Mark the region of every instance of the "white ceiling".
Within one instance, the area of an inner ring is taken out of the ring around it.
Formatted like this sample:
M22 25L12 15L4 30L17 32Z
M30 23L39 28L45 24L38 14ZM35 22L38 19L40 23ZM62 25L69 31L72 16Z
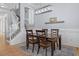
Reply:
M13 9L18 8L18 3L0 3L0 7L2 5L6 5L4 6L8 9ZM31 4L34 9L37 9L43 7L47 5L52 5L54 3L28 3Z
M0 3L0 7L9 9L13 9L18 8L18 3Z

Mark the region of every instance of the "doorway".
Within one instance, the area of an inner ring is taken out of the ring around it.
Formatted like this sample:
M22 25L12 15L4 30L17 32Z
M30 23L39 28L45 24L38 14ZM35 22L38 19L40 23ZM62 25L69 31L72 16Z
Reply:
M25 18L24 22L25 28L26 30L28 28L29 20L29 8L27 7L25 7L24 11L25 9Z

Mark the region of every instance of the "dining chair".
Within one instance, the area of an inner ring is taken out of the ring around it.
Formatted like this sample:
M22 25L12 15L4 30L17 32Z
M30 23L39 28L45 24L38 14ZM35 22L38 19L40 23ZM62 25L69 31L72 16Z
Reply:
M45 31L45 35L48 36L48 29L41 29Z
M51 38L55 40L55 46L56 44L58 48L59 44L59 29L51 29Z
M38 49L37 54L38 54L41 46L44 50L45 48L46 53L45 54L47 57L47 48L51 46L51 43L50 42L46 40L46 36L45 34L44 36L45 32L44 30L36 30L36 32L38 39L38 43L39 41L38 45Z
M33 31L34 30L26 30L26 35L27 35L26 39L27 37L26 42L27 50L29 48L29 44L32 44L33 48L32 46L32 52L34 52L34 48L35 44L39 43L38 42L37 39L38 38L34 36Z

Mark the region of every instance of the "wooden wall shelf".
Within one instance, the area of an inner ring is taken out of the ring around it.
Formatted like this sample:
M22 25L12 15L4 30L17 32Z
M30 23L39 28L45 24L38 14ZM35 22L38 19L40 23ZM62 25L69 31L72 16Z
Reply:
M47 22L44 24L55 24L60 23L64 23L64 21L55 21L53 22Z

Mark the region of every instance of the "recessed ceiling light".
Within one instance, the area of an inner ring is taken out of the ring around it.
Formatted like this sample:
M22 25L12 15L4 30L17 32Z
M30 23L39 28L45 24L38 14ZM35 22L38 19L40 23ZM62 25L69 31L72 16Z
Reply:
M1 2L0 7L5 8L9 7L6 5L8 4L2 3Z

